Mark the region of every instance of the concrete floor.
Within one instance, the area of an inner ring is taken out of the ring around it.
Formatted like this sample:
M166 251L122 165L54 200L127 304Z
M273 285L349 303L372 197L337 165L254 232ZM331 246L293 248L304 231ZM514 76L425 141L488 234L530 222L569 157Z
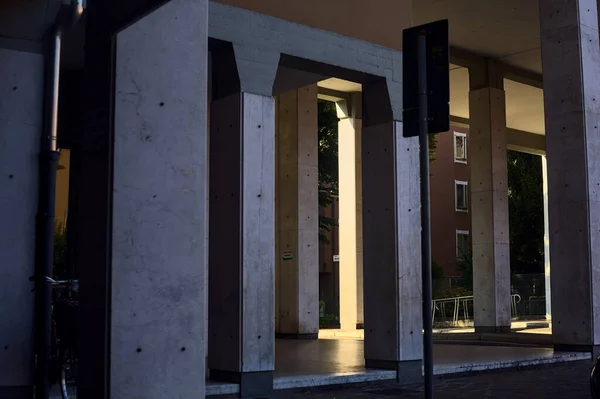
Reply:
M591 364L589 360L520 369L498 370L487 372L435 377L435 399L554 399L558 398L579 399L590 399L590 386L589 377ZM318 387L278 391L269 397L272 399L424 399L422 383L411 385L399 385L394 382L382 381L372 383L345 385L324 388ZM231 395L226 398L235 399L235 395Z
M511 323L511 330L516 333L540 334L545 335L552 335L552 329L547 322L541 321L535 321L527 322L517 321ZM337 339L342 338L349 338L364 339L364 330L351 330L329 329L321 329L319 332L319 339L329 339L333 338ZM471 327L456 327L454 328L434 328L433 331L434 335L445 334L471 334L475 332L475 329Z
M276 340L276 367L274 385L275 390L315 387L319 386L394 380L396 376L394 371L378 370L365 370L364 365L364 343L362 339L338 337L311 341ZM590 353L573 353L565 352L555 353L551 348L535 347L522 347L482 344L460 344L434 343L434 374L439 375L549 364L591 359ZM232 394L238 393L239 385L207 381L206 396ZM55 386L51 398L59 399L60 395ZM77 391L71 386L74 399Z
M276 340L276 367L274 383L274 389L283 389L395 379L395 372L383 370L365 370L364 365L364 343L361 339L340 338L336 339L322 339L311 341ZM556 353L550 348L453 344L440 344L434 344L434 371L436 375L517 367L590 359L590 353ZM234 394L238 389L237 384L228 384L207 382L207 395Z

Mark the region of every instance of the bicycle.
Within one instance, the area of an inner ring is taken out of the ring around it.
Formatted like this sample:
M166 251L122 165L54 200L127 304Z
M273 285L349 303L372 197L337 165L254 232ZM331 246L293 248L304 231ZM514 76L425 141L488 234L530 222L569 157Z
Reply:
M68 387L74 385L76 381L77 371L76 332L76 316L78 305L78 280L64 280L53 283L53 295L52 316L55 323L56 341L58 360L56 366L62 399L69 399Z
M51 388L58 384L62 399L70 399L68 387L76 382L77 368L77 358L75 341L76 333L76 314L78 303L77 292L78 294L78 280L71 280L57 281L45 276L46 281L50 282L53 288L52 293L51 316L51 332L49 361L50 385ZM29 279L33 281L33 277Z

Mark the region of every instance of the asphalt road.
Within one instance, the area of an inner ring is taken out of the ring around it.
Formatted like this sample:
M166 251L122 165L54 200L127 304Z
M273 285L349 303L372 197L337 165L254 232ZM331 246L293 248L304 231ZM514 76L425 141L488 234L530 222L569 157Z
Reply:
M436 379L435 399L486 399L490 398L505 399L557 398L574 399L591 399L589 377L591 366L591 361L578 361L562 364L519 369L501 370L457 376L440 377ZM390 399L394 398L409 399L423 398L423 393L420 386L401 386L387 382L349 386L327 387L289 391L279 391L271 398L276 399L360 399L366 398L377 399Z

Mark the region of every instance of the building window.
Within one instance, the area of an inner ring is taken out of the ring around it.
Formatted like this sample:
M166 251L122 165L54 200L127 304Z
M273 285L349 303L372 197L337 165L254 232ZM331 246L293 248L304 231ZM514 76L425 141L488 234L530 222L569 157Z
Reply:
M469 242L469 231L461 230L456 230L456 255L457 259L461 259L467 257L470 251Z
M456 211L468 212L468 182L462 181L455 181L455 199Z
M455 162L460 163L467 163L467 142L465 133L458 132L454 132L454 156Z

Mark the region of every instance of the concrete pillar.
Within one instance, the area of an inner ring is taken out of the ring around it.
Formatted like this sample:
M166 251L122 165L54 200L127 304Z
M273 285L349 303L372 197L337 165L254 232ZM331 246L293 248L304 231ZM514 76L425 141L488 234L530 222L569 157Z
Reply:
M272 89L279 56L247 48L223 44L220 49L211 52L214 65L210 125L210 201L209 252L209 331L208 364L211 379L240 383L241 397L267 396L273 387L275 336L275 275L275 102L272 96ZM259 63L264 69L257 70Z
M208 1L172 0L118 34L116 40L114 139L114 169L112 225L112 278L110 340L110 397L115 399L137 397L151 398L174 397L204 397L205 376L204 331L204 278L206 263L207 202L206 197L208 182L207 158L206 101Z
M544 88L548 189L548 202L550 257L552 264L551 292L552 298L552 322L553 338L556 349L591 351L597 352L600 344L600 260L600 167L600 141L599 136L600 122L600 50L598 30L598 9L596 0L540 1L540 16Z
M318 339L319 327L319 215L318 192L318 139L317 84L304 87L280 94L277 99L276 162L276 256L275 260L276 288L276 335L280 338Z
M420 223L420 200L418 138L402 138L402 122L397 121L390 107L389 93L383 80L363 86L362 166L364 273L364 350L366 367L398 370L398 379L408 381L422 378L422 341L421 250L419 229Z
M470 83L471 89L469 97L470 127L471 191L473 282L475 330L479 332L509 332L511 327L509 226L505 99L501 76L497 72L492 61L488 61L482 70L470 70Z
M0 48L0 147L0 221L0 305L2 309L0 323L0 398L31 398L32 392L34 365L34 296L31 290L33 286L29 279L34 273L35 240L38 193L38 162L42 129L44 59L43 54Z
M548 198L548 173L547 160L546 156L541 156L543 188L544 236L544 257L545 291L546 313L546 320L551 322L551 287L550 264L550 238L548 206L549 206Z
M338 126L339 214L339 246L340 250L339 273L340 326L342 330L362 328L364 323L363 312L363 277L362 228L362 166L361 162L362 114L361 93L352 93L349 100L337 102L336 107L339 120Z

